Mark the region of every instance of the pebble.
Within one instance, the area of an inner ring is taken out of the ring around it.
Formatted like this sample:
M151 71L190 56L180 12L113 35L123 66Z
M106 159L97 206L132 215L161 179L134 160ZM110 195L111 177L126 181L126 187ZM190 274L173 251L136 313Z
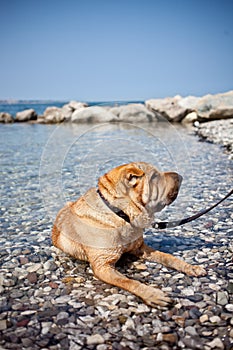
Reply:
M218 292L217 295L217 304L221 305L225 306L224 305L228 304L228 298L229 300L227 292Z
M27 277L28 281L32 284L36 283L38 278L37 279L37 274L35 272L32 272L28 273Z
M213 316L209 318L210 322L215 324L219 324L221 322L221 318L218 316Z
M206 350L231 349L233 341L233 247L232 243L233 231L232 199L228 199L208 215L182 227L160 231L148 229L145 234L145 242L157 249L174 255L190 263L203 265L207 272L207 276L191 277L158 264L140 259L117 266L118 271L143 283L160 288L175 301L170 308L150 307L128 292L104 283L95 278L89 264L74 259L51 246L51 234L52 220L49 215L49 210L42 201L38 177L42 151L50 135L54 130L53 126L34 126L33 141L31 132L26 136L20 133L29 128L13 125L10 129L17 127L16 138L6 145L6 152L2 151L3 163L3 189L4 208L1 212L0 226L1 238L0 260L0 349L31 350L81 350L85 349L110 350L148 350L195 349ZM175 203L159 214L160 220L175 219L179 213L190 215L225 195L232 182L232 163L218 146L200 142L182 128L179 131L187 144L192 165L181 155L184 180L180 193ZM137 137L123 128L116 127L113 133L101 135L97 132L89 137L85 145L64 162L63 188L70 200L80 195L74 175L78 172L77 164L84 166L86 153L94 142L111 140L114 135ZM166 146L172 141L168 129L162 135L157 126L153 132L159 132L158 136ZM71 141L70 127L60 125L59 130L64 135L62 144ZM173 168L173 164L165 164L166 156L161 149L161 153L156 151L161 168ZM54 181L56 171L46 172L46 184ZM55 192L50 204L55 212L57 198ZM78 188L84 188L89 178L88 174ZM146 146L149 141L147 136L141 140ZM25 141L18 147L18 138ZM72 128L72 133L80 132L80 125L78 130ZM79 152L83 152L84 158L79 158ZM9 152L14 145L12 156Z
M197 335L197 333L195 327L189 326L185 328L185 332L190 335L193 336Z
M42 264L38 263L36 263L32 265L27 268L27 270L30 274L31 273L38 271L42 266Z
M219 338L214 338L212 341L207 343L208 346L213 349L217 348L218 349L224 349L224 345L221 339Z
M208 315L206 314L202 314L204 315L201 315L199 319L200 323L204 323L208 321L209 319Z
M233 303L231 304L229 304L225 305L226 310L230 312L233 312Z
M105 340L104 340L103 336L99 335L101 334L94 334L92 335L87 337L86 341L87 343L87 345L93 345L100 344L104 343Z
M6 320L0 320L0 330L5 330L7 328L7 324Z
M217 120L211 121L201 124L198 125L196 131L199 136L210 142L221 144L225 147L229 154L229 159L233 159L232 157L233 153L233 126L232 119L227 119L225 120Z

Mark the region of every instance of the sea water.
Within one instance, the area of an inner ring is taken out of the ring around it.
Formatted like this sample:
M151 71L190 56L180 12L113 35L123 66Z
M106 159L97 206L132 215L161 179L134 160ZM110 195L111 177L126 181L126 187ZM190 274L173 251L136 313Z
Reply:
M192 131L181 126L168 123L156 123L139 124L125 123L71 124L67 123L56 125L49 125L24 123L0 124L0 195L1 199L0 218L0 229L9 229L13 235L16 229L26 231L32 224L36 226L42 220L47 217L48 222L53 222L57 212L66 202L75 200L91 187L97 187L98 179L101 175L118 165L131 162L144 161L152 163L162 171L176 171L184 177L178 198L169 208L160 214L162 219L180 219L218 200L228 192L232 184L232 163L227 156L219 146L199 141Z

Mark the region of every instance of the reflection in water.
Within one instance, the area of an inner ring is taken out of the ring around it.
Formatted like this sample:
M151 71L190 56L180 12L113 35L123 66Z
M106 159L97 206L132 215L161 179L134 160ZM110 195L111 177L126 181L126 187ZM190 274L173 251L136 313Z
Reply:
M167 122L162 123L140 124L135 125L130 123L86 125L61 125L56 128L50 137L47 144L44 148L41 160L40 172L41 190L47 210L52 220L57 212L67 201L74 200L91 187L95 187L100 176L118 165L135 161L144 161L154 164L160 171L176 171L185 178L178 198L173 206L179 214L179 219L184 216L187 206L193 202L192 195L197 192L196 184L200 175L196 165L200 170L209 156L209 152L201 152L207 145L200 150L201 145L196 138L189 136L187 130L180 126L175 126ZM166 213L160 215L166 217L172 211L169 207Z
M152 163L163 171L176 171L184 177L178 199L168 208L159 215L162 220L177 219L207 206L207 203L215 201L227 193L232 182L232 163L218 146L199 142L197 137L190 135L186 129L179 125L175 126L165 122L159 123L134 125L125 123L116 124L78 125L69 124L55 125L36 125L24 124L0 125L1 131L0 145L1 179L1 193L2 205L0 209L1 217L1 229L13 232L31 233L32 223L44 222L47 227L48 221L52 222L60 208L64 206L65 202L74 200L91 187L96 187L98 177L117 165L134 161L146 161Z

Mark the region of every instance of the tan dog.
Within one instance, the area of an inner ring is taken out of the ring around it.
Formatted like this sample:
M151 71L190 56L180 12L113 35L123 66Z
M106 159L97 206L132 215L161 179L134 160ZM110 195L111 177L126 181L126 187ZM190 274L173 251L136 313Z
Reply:
M123 253L129 252L137 256L154 261L192 276L206 275L203 267L191 265L169 254L156 251L145 244L143 238L143 229L150 227L154 219L154 213L160 211L176 199L182 179L176 172L160 172L152 165L142 162L138 162L119 166L101 177L98 182L98 191L93 187L75 202L69 203L58 213L52 232L52 239L54 245L77 259L89 261L96 277L108 283L124 289L143 299L145 303L151 306L159 305L164 306L171 302L171 299L160 290L128 278L117 271L114 266Z

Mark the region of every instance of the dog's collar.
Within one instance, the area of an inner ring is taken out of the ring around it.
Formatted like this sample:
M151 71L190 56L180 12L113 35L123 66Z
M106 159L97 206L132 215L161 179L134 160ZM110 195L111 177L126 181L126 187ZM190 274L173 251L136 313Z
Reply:
M108 201L99 190L98 188L97 191L97 192L100 197L108 208L121 218L125 220L126 222L130 223L130 219L128 215L122 210L117 207L111 205Z

